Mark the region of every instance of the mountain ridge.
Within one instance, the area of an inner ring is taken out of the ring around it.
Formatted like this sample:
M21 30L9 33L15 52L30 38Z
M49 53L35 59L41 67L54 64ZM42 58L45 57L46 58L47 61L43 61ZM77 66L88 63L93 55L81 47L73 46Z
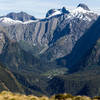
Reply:
M99 78L99 75L95 74L95 71L98 71L99 67L95 66L95 70L86 70L89 68L87 63L89 63L84 60L89 56L88 52L91 53L90 50L91 51L99 37L99 20L100 16L89 9L86 5L82 4L79 4L77 8L73 10L68 10L64 7L60 9L54 9L49 12L47 12L47 17L46 17L42 19L30 20L31 16L27 19L26 17L24 21L24 17L22 13L22 19L23 20L19 19L19 12L16 20L16 17L11 19L12 18L4 17L0 18L0 24L1 28L0 29L1 30L0 35L0 62L3 64L12 72L16 79L22 86L26 94L33 94L31 93L38 94L44 94L49 96L53 94L58 93L70 92L75 95L80 94L84 94L89 96L96 95L98 91L99 86L99 79L97 81L95 78L96 75ZM92 86L95 87L97 92L95 92L95 88L91 89ZM98 84L94 85L94 81L98 83ZM84 90L85 88L86 93L87 94L85 94ZM91 81L89 78L91 75ZM86 62L84 66L84 61ZM84 76L83 80L81 77L83 77ZM97 51L99 52L99 48ZM93 57L96 58L96 56ZM90 73L87 72L90 71ZM96 64L98 63L97 61ZM63 88L61 87L64 86Z

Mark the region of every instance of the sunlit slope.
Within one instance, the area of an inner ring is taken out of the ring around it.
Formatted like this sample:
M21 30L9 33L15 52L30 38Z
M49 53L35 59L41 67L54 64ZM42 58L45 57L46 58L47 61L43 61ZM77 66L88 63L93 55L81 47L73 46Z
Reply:
M49 97L43 96L39 97L31 95L28 95L28 96L16 93L6 92L8 91L4 91L0 93L0 100L100 100L99 97L95 97L91 98L86 96L73 96L70 94L65 94L67 93L63 94L60 94Z

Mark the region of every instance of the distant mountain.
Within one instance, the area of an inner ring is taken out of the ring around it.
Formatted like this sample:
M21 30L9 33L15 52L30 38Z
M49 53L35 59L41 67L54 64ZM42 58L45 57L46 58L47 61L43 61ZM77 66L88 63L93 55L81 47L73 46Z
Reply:
M32 20L36 20L37 19L33 16L26 14L28 13L22 12L16 13L12 12L12 13L7 14L5 17L13 19L13 20L17 20L25 22L26 21Z

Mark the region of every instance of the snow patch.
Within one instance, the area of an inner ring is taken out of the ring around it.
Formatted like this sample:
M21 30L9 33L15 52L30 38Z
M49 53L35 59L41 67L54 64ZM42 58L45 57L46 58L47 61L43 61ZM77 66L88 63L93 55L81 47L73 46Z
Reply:
M66 14L66 19L71 20L75 18L77 18L88 21L91 21L91 18L87 15L95 13L92 11L86 10L81 7L77 7L77 8L73 10L69 10L69 14ZM31 20L23 22L18 20L14 20L10 18L4 17L2 18L0 18L0 22L6 24L10 25L15 24L27 24L35 22L38 22L39 20L40 19L36 20ZM48 17L46 18L43 19L48 19L54 16L59 15L63 13L61 9L56 9L58 10L54 10L56 11Z
M21 21L15 20L9 19L11 18L3 17L5 18L0 18L0 22L4 23L11 24L21 23Z
M35 22L38 22L38 20L30 20L28 21L22 22L22 24L27 24Z
M56 10L53 14L48 17L48 18L58 15L60 15L62 12L58 10Z
M18 20L14 20L10 18L4 17L2 18L0 18L0 22L6 24L12 25L13 24L28 24L33 22L37 22L39 20L31 20L24 22Z
M91 21L91 18L84 14L86 14L95 13L92 11L85 10L81 7L79 7L74 10L71 10L67 17L67 19L79 18L80 19Z
M86 10L81 7L77 7L76 9L72 10L68 10L69 12L70 13L65 15L67 15L66 18L67 19L71 20L75 18L77 18L87 21L91 21L92 19L87 15L91 14L94 14L94 12L89 10ZM62 11L60 10L55 10L55 12L53 14L46 18L47 19L48 19L54 16L62 14Z

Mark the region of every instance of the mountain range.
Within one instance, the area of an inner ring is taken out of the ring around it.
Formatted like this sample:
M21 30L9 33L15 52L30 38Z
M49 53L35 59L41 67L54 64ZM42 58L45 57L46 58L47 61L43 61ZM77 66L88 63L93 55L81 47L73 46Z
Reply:
M0 79L1 83L1 87L0 91L7 89L13 92L17 92L29 94L42 95L44 94L49 96L57 93L66 93L64 92L70 93L74 95L78 95L78 94L82 95L93 96L99 95L100 84L100 73L99 69L100 65L100 33L99 35L100 29L100 16L94 12L89 9L87 5L81 3L73 10L69 10L64 7L60 9L51 9L46 13L46 17L41 19L35 18L35 17L24 12L14 13L15 12L10 13L5 16L0 16L0 59L1 67L0 71L4 71ZM8 78L7 80L8 84L7 84L5 80L1 80L3 76ZM7 85L13 83L13 87Z

